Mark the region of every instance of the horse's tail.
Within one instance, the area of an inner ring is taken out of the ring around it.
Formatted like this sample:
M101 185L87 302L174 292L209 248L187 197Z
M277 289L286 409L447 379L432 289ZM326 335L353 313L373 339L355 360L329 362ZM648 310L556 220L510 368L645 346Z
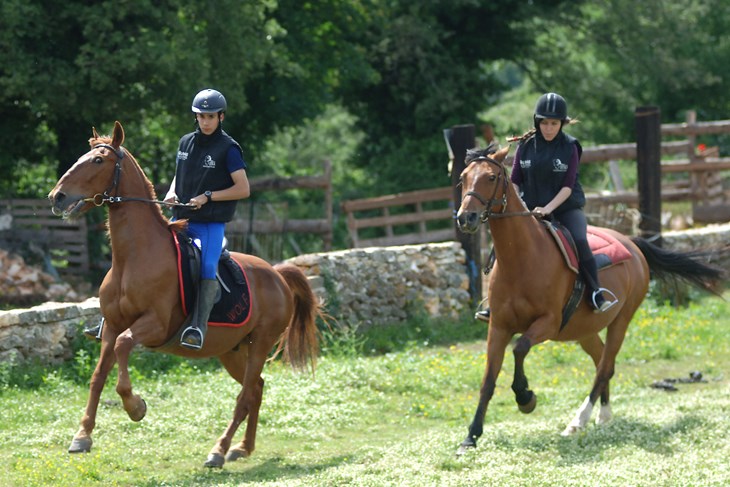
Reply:
M680 279L696 287L710 292L717 295L721 295L721 284L725 277L725 271L721 268L709 264L709 260L717 255L717 251L701 250L684 252L664 249L655 245L640 237L631 237L632 242L640 249L646 260L653 278L665 281L671 279Z
M294 296L294 312L290 323L283 334L276 351L274 357L283 351L283 358L297 368L303 368L310 364L313 372L316 366L316 358L319 352L319 335L316 322L317 316L323 316L320 302L312 290L307 278L301 270L293 264L279 263L273 267L284 279Z

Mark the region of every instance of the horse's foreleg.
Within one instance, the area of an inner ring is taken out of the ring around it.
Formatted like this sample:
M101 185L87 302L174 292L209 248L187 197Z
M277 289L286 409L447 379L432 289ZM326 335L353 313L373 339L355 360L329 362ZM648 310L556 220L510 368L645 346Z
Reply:
M101 347L100 356L90 381L90 390L84 415L80 423L80 428L74 437L69 448L69 453L90 452L92 445L91 435L95 425L95 421L101 394L108 376L115 363L115 358L112 343L108 340L103 340Z
M490 326L487 344L487 363L485 373L480 391L480 396L478 406L473 419L469 427L468 436L462 441L456 455L462 455L469 449L476 447L477 439L483 434L483 424L487 409L494 392L496 385L496 381L502 366L505 350L512 336L507 333Z
M529 352L532 347L551 338L555 331L554 324L555 318L550 315L545 315L534 321L525 333L516 341L513 351L515 364L514 377L512 387L519 410L524 413L531 413L535 409L537 400L535 394L529 388L528 382L524 370L524 362Z
M118 377L116 391L122 400L124 408L132 421L139 421L143 419L146 413L146 403L139 395L133 394L130 376L129 377L128 364L129 356L136 343L131 330L127 329L117 337L114 350L118 364Z
M529 389L528 381L524 372L524 361L531 347L530 340L523 335L517 341L513 350L514 360L514 379L511 387L514 393L517 404L520 411L527 414L533 412L536 406L537 399L535 393Z

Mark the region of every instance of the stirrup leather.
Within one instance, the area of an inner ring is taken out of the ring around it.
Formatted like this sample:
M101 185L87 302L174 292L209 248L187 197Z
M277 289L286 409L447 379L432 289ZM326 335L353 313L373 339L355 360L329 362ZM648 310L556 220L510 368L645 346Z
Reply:
M592 304L596 312L604 312L606 311L618 303L618 299L614 293L608 289L601 287L593 292L591 298ZM605 300L599 307L596 301L596 297L603 292L607 293L610 296L611 300Z

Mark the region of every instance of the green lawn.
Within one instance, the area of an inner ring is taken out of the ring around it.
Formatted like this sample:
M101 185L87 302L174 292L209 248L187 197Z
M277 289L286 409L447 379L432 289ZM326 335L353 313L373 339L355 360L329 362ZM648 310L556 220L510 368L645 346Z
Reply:
M87 386L68 371L88 374L91 361L81 350L75 364L59 369L28 370L26 387L6 386L0 389L0 486L113 486L227 486L250 485L281 486L456 486L460 485L529 486L697 486L730 484L730 426L729 348L730 305L717 298L704 298L687 308L677 309L647 301L634 319L619 359L612 387L613 423L591 427L572 438L559 436L589 391L593 376L591 361L577 346L549 343L534 348L526 361L528 379L538 396L538 407L531 416L518 413L510 388L513 359L508 355L478 448L459 459L454 455L474 412L485 361L483 332L473 323L410 326L402 332L409 340L355 339L352 335L329 345L313 379L274 362L265 369L266 386L254 456L212 471L201 466L208 452L229 421L238 387L225 373L207 363L164 361L158 355L142 353L133 373L134 387L147 400L148 415L140 424L128 420L111 382L104 391L91 454L69 455L66 450L77 427L86 400ZM686 377L697 369L709 382L677 385L677 393L649 387L657 379ZM18 383L19 370L0 370L0 383ZM160 368L161 372L149 373L144 367ZM453 342L444 340L453 329ZM391 351L372 354L371 348Z

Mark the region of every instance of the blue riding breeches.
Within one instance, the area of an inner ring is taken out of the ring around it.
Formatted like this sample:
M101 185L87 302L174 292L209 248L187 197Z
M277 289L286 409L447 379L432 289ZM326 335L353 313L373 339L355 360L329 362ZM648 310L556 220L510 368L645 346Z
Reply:
M199 240L201 249L201 279L215 279L216 275L219 258L221 254L224 236L225 223L221 222L196 222L188 221L188 232L191 238Z

